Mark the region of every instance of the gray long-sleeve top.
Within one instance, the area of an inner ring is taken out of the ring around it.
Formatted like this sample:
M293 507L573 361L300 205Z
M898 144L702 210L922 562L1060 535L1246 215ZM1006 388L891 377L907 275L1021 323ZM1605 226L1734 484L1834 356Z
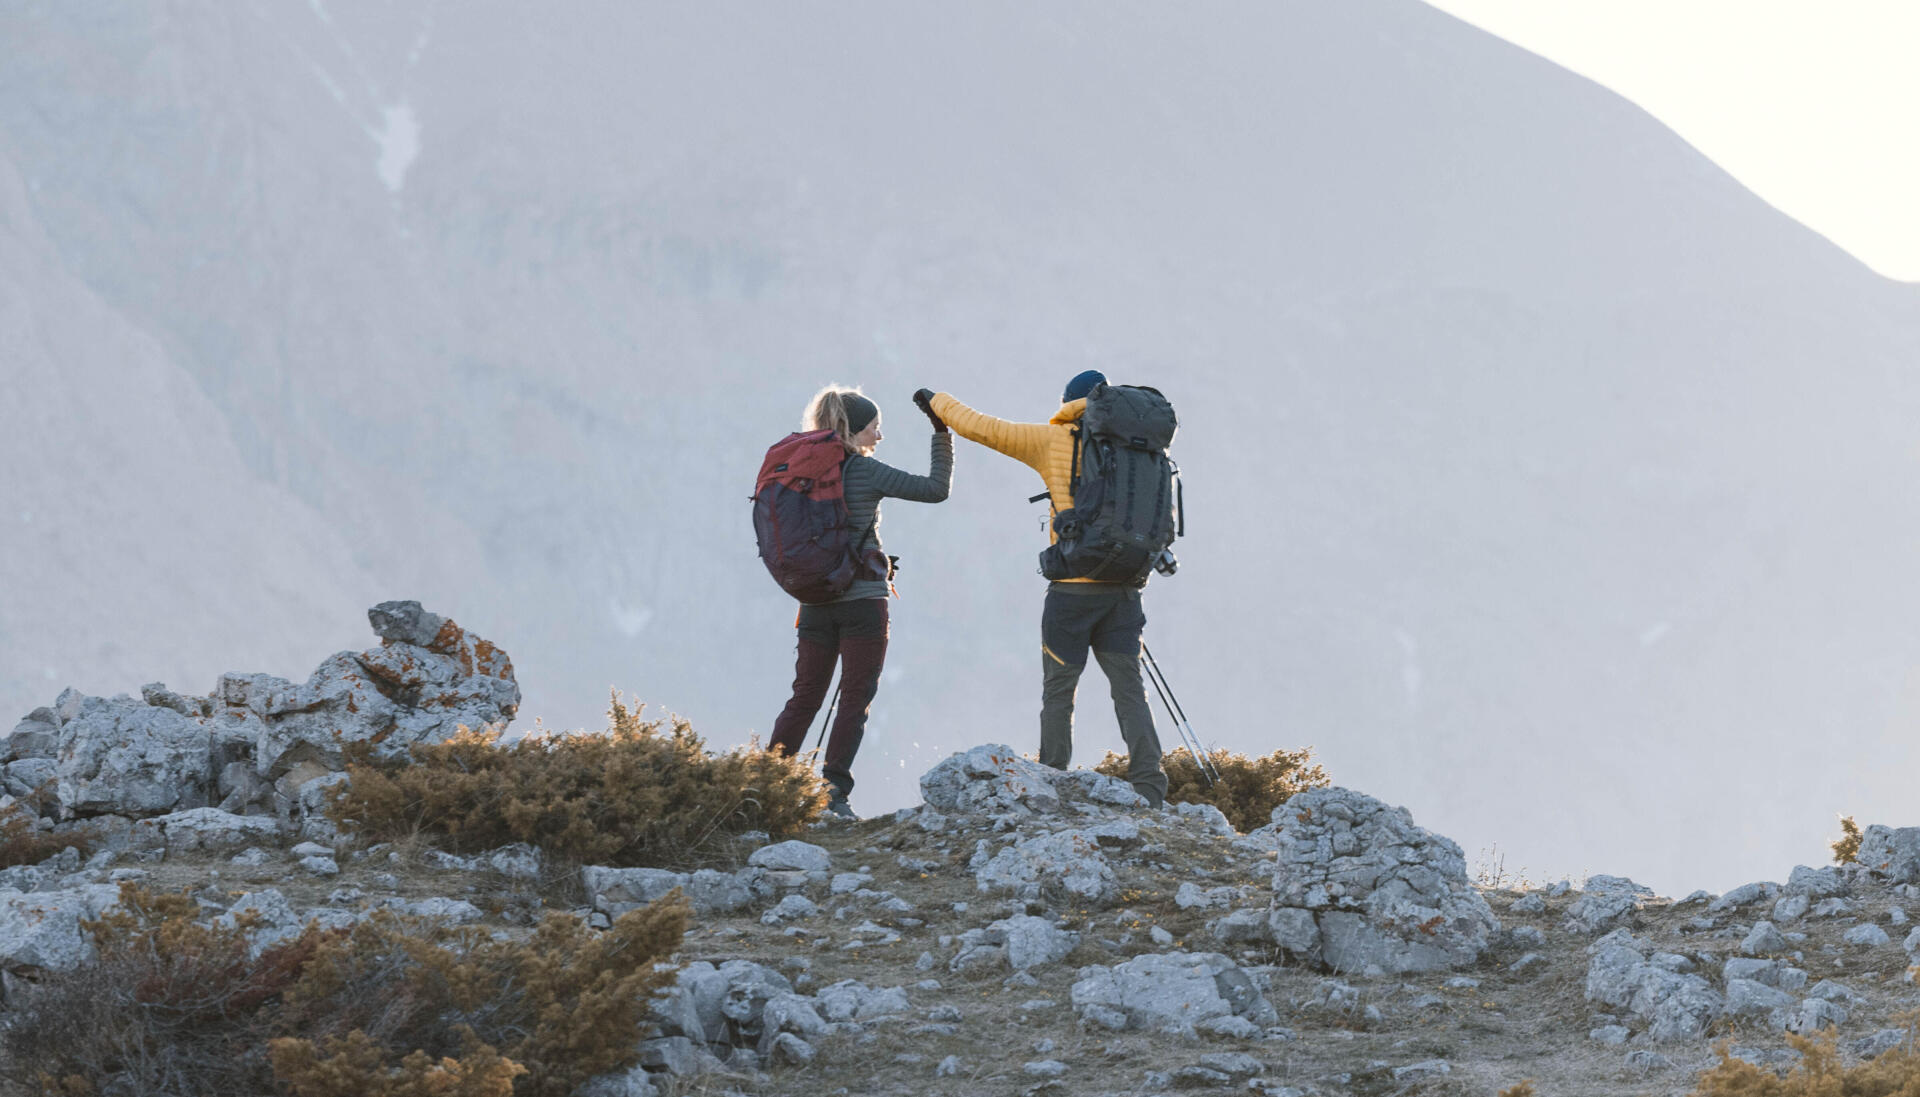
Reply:
M848 517L848 528L854 532L855 546L879 549L879 500L889 497L936 504L947 499L951 487L953 457L952 434L944 432L933 432L929 474L922 476L912 474L871 457L855 455L849 457L843 467L843 485ZM888 597L888 582L883 578L857 580L836 602Z

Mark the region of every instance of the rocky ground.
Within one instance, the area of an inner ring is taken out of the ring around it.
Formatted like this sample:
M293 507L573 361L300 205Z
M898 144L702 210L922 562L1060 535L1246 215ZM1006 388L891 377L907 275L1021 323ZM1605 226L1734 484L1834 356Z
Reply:
M1475 886L1456 844L1358 791L1316 788L1295 796L1260 830L1240 835L1209 805L1150 809L1125 783L1085 770L1056 774L999 745L957 754L921 777L923 805L882 819L822 823L794 842L744 835L731 864L694 872L550 864L526 846L459 858L420 842L366 847L338 834L318 807L341 774L338 731L388 750L510 716L518 694L504 653L413 603L385 603L369 613L382 647L330 658L305 685L231 674L205 699L150 687L141 699L66 696L25 719L6 741L0 808L49 786L41 828L92 825L106 847L84 864L75 851L0 872L0 1024L32 981L85 962L92 948L80 924L116 904L121 882L193 892L209 920L254 911L262 936L291 935L310 922L344 926L381 908L520 934L550 910L568 911L596 926L679 888L695 907L676 982L637 1033L643 1067L593 1085L586 1097L668 1094L1150 1094L1202 1088L1284 1095L1491 1094L1529 1079L1540 1094L1685 1094L1718 1049L1783 1071L1796 1059L1785 1035L1836 1028L1848 1059L1875 1056L1902 1040L1917 997L1907 972L1920 942L1906 912L1920 909L1920 829L1867 828L1857 865L1791 869L1784 880L1671 900L1609 875L1532 891Z
M1876 1054L1902 1035L1901 1015L1914 1006L1905 910L1920 891L1890 878L1915 834L1871 829L1868 849L1883 869L1795 869L1785 884L1757 883L1719 897L1656 898L1615 877L1524 892L1467 888L1498 923L1400 927L1415 944L1463 929L1465 941L1420 957L1398 944L1391 918L1371 917L1379 946L1342 971L1328 966L1329 914L1368 908L1333 895L1318 908L1297 906L1300 881L1407 849L1414 834L1440 853L1415 869L1444 871L1448 843L1361 795L1336 788L1297 796L1274 826L1238 836L1211 807L1144 808L1123 785L1084 771L1056 780L1005 748L978 748L922 781L933 803L883 819L819 825L801 841L742 845L739 868L698 873L543 866L530 849L462 860L428 847L287 846L240 827L146 827L181 839L0 872L0 947L11 991L38 968L75 962L85 949L73 921L125 879L194 891L210 912L256 909L275 933L401 903L420 916L480 921L514 932L551 907L601 919L679 886L701 911L685 941L679 988L661 1002L645 1040L647 1072L605 1089L624 1094L1137 1094L1210 1087L1281 1094L1491 1093L1529 1078L1542 1094L1686 1092L1722 1042L1753 1061L1788 1064L1784 1032L1837 1024L1851 1056ZM1327 862L1311 857L1332 814L1387 813L1395 842L1364 832ZM1322 927L1318 943L1300 938L1300 910Z

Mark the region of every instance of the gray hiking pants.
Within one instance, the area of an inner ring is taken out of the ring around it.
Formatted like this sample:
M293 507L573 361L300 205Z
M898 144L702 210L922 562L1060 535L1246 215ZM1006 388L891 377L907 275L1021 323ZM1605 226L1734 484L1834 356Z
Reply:
M1140 663L1141 638L1146 621L1139 589L1120 584L1055 584L1046 596L1042 622L1043 689L1042 694L1040 762L1057 769L1066 769L1072 757L1072 719L1077 685L1091 651L1108 680L1117 720L1129 755L1128 782L1156 808L1164 801L1168 782L1161 765L1162 750L1147 701Z

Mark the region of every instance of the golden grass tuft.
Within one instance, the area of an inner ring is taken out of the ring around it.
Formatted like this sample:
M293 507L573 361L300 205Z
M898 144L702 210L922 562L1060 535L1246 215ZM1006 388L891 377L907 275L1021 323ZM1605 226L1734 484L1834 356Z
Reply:
M685 867L729 858L731 838L749 830L765 831L776 840L793 836L819 817L826 804L825 786L812 774L807 756L788 758L750 746L712 754L683 719L644 721L614 695L607 732L530 736L503 746L494 734L464 731L443 743L413 746L410 759L376 760L363 744L348 747L349 776L328 812L343 829L371 840L404 840L419 835L454 851L477 852L516 842L533 844L551 856L580 863L625 866Z
M1802 1054L1803 1060L1784 1076L1732 1057L1729 1045L1718 1047L1720 1062L1701 1076L1690 1097L1913 1097L1920 1094L1920 1050L1915 1049L1914 1026L1920 1019L1918 1015L1906 1017L1910 1033L1905 1043L1869 1061L1849 1067L1842 1064L1837 1048L1838 1032L1830 1028L1813 1037L1787 1034L1787 1042Z
M138 1093L231 1097L269 1092L316 1097L563 1097L595 1075L632 1066L648 996L674 976L668 961L682 939L690 913L679 893L620 917L603 933L566 914L552 914L529 936L498 939L484 929L427 923L382 912L343 930L308 929L293 938L256 950L245 917L232 926L198 924L199 904L187 894L157 894L123 886L121 907L86 925L98 947L95 961L71 972L47 973L4 1032L6 1077L31 1089L62 1095Z
M1310 763L1311 748L1294 751L1277 750L1265 756L1251 757L1217 748L1208 754L1221 779L1209 785L1192 753L1184 747L1163 754L1162 764L1168 776L1167 802L1208 803L1219 808L1237 830L1245 833L1270 823L1272 811L1300 791L1329 784L1329 778L1322 767ZM1098 772L1125 780L1128 756L1109 752L1096 767Z

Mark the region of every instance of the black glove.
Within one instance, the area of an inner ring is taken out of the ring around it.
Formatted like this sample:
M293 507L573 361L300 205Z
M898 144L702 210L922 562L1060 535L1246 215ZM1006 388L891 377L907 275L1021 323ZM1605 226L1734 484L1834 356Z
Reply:
M935 394L931 389L921 388L913 396L913 401L927 416L931 422L935 432L946 433L949 429L944 422L933 410L931 406L931 399Z

